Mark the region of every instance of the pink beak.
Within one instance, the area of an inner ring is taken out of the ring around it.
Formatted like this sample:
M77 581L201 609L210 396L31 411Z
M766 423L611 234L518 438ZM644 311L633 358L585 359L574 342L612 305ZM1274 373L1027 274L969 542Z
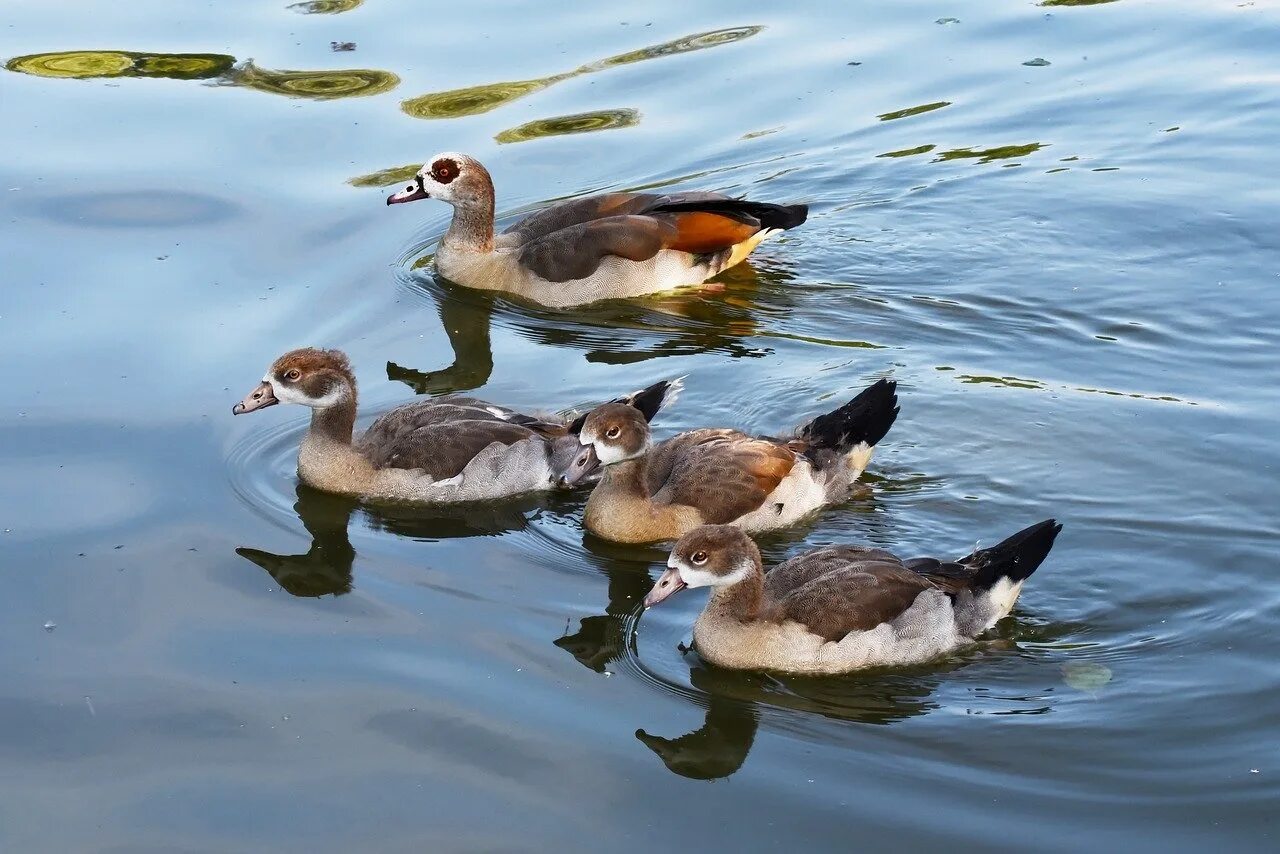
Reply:
M653 607L686 587L685 583L680 578L678 568L668 568L660 577L651 590L646 596L644 602L645 609Z
M420 179L415 179L413 183L409 185L404 189L389 196L386 201L387 205L404 203L429 198L429 194L423 189Z

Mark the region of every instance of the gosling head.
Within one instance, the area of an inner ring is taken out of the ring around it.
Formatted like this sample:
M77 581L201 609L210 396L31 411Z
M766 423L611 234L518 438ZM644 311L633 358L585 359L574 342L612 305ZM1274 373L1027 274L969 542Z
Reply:
M583 448L574 459L563 479L564 483L571 486L581 482L600 467L642 456L651 445L650 422L660 410L673 404L683 390L684 385L682 377L671 380L663 380L636 392L600 406L577 419L569 425L569 431L578 436Z
M700 527L684 535L673 548L667 563L668 567L645 598L644 605L647 610L685 588L710 587L716 590L723 590L747 580L762 572L759 550L747 534L737 527L726 525L710 525Z
M486 201L491 205L493 201L493 189L491 177L483 165L468 155L452 152L436 154L422 166L405 188L387 197L387 205L404 203L429 198L435 198L452 204L465 206Z
M316 409L326 409L355 398L356 383L346 355L340 351L311 348L292 350L278 358L268 370L261 383L233 408L233 415L245 414L280 403L300 404Z
M601 466L607 466L642 456L651 445L651 431L644 414L634 407L625 403L611 402L599 406L587 415L578 434L582 449L575 458L564 478L567 484L574 485Z

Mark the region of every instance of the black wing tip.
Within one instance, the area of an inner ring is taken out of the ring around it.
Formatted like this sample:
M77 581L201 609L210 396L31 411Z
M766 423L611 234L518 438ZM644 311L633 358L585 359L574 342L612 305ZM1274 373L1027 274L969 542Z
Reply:
M1048 556L1063 525L1055 519L1050 518L1027 527L1010 536L991 548L980 550L961 560L963 564L980 564L975 586L987 588L1006 577L1016 582L1024 580L1032 575Z
M684 387L683 377L661 380L621 400L641 411L645 418L646 422L651 422L660 410L674 403Z
M805 204L793 204L789 205L751 201L746 199L711 199L662 203L651 208L654 213L705 212L719 214L739 219L749 217L759 223L761 228L786 230L802 224L807 220L809 206Z
M880 379L838 408L814 419L802 429L801 435L809 439L818 447L845 449L864 443L875 447L888 433L900 413L900 407L896 392L897 382L891 379Z

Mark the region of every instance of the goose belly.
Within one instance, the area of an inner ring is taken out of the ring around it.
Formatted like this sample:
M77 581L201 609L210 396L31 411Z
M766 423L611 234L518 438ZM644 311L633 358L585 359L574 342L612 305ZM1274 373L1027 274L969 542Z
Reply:
M553 282L541 278L519 264L516 251L500 248L490 253L461 252L441 248L435 259L437 269L446 279L469 288L510 292L547 306L559 308L580 305L604 299L642 296L701 284L720 269L689 253L673 250L661 250L653 258L638 262L614 256L607 256L591 275L581 279Z
M734 669L765 670L821 675L840 674L875 666L899 666L927 661L973 640L960 630L956 612L945 594L937 590L928 590L921 593L910 607L892 622L883 623L870 630L851 632L839 641L827 641L796 622L741 621L706 610L694 626L694 642L699 654L718 666Z

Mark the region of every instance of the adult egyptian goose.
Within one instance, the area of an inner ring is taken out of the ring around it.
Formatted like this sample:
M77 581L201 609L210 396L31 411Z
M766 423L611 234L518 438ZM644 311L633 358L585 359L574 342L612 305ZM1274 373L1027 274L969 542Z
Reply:
M694 644L701 656L725 668L816 674L844 673L868 666L899 665L927 660L971 641L1010 612L1024 582L1046 558L1062 525L1051 518L1022 530L997 545L951 562L927 557L905 561L884 550L862 546L834 546L801 554L764 573L758 547L739 528L721 525L702 527L683 536L672 549L667 568L644 601L646 610L686 587L711 587L711 598L694 625Z
M377 418L362 435L352 440L357 408L356 381L346 356L341 351L306 348L287 352L272 364L260 384L232 409L237 416L280 403L296 403L312 408L311 425L300 446L297 469L302 482L321 490L365 498L440 503L486 499L554 488L561 483L580 446L574 432L583 421L528 415L470 397L448 396L405 404ZM680 391L680 381L662 381L617 402L651 418Z
M733 429L701 429L682 433L651 447L649 422L641 411L625 403L607 403L588 413L577 436L584 447L570 467L566 480L572 484L604 465L604 474L585 505L585 528L606 539L629 543L675 539L701 525L728 523L755 532L789 525L824 505L845 500L870 459L873 447L884 437L898 415L896 382L882 379L833 412L815 418L788 439L758 438Z
M621 192L591 196L555 204L522 219L500 234L494 234L494 190L490 174L476 159L461 153L441 153L427 161L407 187L387 197L388 206L433 197L453 205L453 218L435 253L436 269L446 278L464 287L510 292L550 307L567 307L609 298L632 297L697 285L743 260L765 238L805 222L808 206L758 203L710 192L688 192L665 195Z

